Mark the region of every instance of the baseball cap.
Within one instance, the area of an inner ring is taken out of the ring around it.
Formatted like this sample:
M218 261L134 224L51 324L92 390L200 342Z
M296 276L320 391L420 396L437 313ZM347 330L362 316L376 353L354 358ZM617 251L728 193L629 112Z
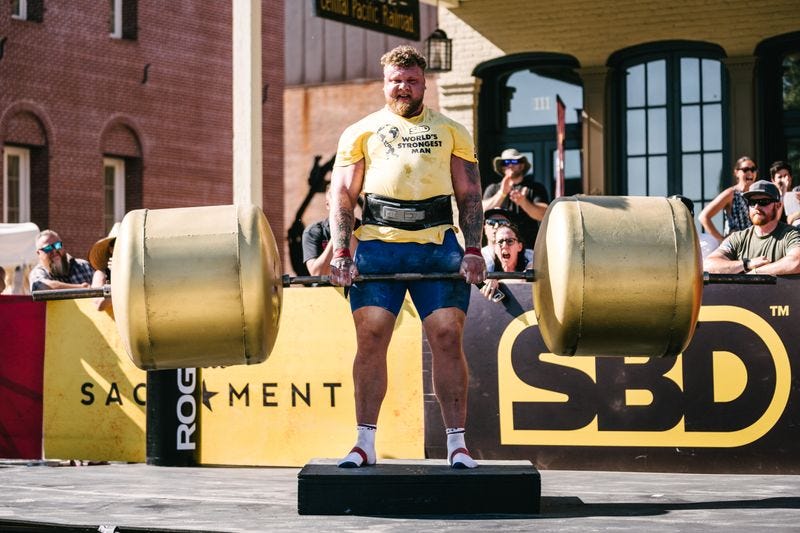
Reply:
M492 218L494 216L501 216L509 220L513 219L512 218L512 213L504 208L494 208L484 211L484 220Z
M777 201L781 201L781 194L777 186L772 182L765 180L758 180L751 185L748 191L744 192L743 195L746 199L757 196L765 196Z

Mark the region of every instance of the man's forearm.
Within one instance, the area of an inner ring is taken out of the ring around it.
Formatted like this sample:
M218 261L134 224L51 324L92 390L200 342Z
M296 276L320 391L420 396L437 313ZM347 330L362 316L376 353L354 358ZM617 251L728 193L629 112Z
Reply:
M786 256L772 263L770 263L757 267L750 271L751 273L756 274L781 275L788 275L800 273L800 259L790 256Z
M331 211L331 231L332 235L331 240L333 246L333 250L337 250L343 248L349 248L351 240L355 219L353 209L343 206Z
M740 260L733 260L726 258L714 257L716 258L707 258L703 263L704 270L711 273L728 274L736 274L744 272L744 263Z
M482 207L483 211L495 208L500 207L505 199L506 195L503 193L502 188L499 188L497 192L493 195L488 198L482 200Z
M542 221L545 213L547 209L547 204L539 202L531 201L526 198L520 204L523 210L529 217L533 219L538 221Z
M467 183L463 190L458 194L456 199L459 207L459 225L463 233L466 247L480 247L483 228L483 211L481 199L480 177L477 164L473 163L463 162L467 177Z
M329 266L333 253L332 241L330 241L322 252L318 257L309 260L306 264L309 274L315 276L328 274L330 270Z

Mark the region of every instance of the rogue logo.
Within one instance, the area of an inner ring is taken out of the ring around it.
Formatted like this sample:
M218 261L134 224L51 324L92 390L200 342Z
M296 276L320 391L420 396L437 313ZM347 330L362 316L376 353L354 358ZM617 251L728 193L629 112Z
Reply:
M531 354L529 349L515 349L517 338L534 334L532 327L537 325L534 312L530 311L518 317L506 328L498 344L498 384L501 445L700 447L738 447L754 442L768 432L780 418L787 404L791 385L791 367L786 349L777 333L765 320L748 310L732 306L708 306L701 308L695 339L685 353L674 358L560 357L550 353ZM704 342L697 342L699 332Z

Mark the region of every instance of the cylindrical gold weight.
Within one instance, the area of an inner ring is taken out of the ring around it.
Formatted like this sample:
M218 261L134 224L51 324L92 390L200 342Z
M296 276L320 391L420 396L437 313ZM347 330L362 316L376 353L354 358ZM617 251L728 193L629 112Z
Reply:
M282 271L276 242L262 210L256 206L220 206L131 211L123 219L114 250L112 280L112 298L118 329L124 345L134 364L145 370L175 368L217 366L260 363L268 357L277 336L282 300Z
M534 252L535 283L533 288L535 312L543 339L551 352L561 355L670 356L680 353L688 344L694 331L701 304L703 281L701 252L692 216L680 200L657 197L576 196L559 198L549 206L538 234Z

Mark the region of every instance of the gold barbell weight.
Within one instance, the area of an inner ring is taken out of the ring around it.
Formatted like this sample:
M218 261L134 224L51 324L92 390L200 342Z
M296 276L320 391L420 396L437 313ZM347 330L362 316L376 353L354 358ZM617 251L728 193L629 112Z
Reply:
M327 284L327 277L291 277L283 275L276 240L260 207L230 205L153 210L131 210L123 219L115 245L111 286L101 288L33 291L34 301L112 296L117 327L124 346L133 363L143 370L257 364L267 359L277 338L284 286ZM551 352L561 355L672 356L682 352L691 340L699 313L703 283L775 283L773 276L711 275L702 272L701 252L692 216L680 200L655 197L577 196L560 198L549 204L534 247L534 271L490 273L489 278L533 281L534 310L543 340ZM458 273L364 275L355 281L459 278Z

